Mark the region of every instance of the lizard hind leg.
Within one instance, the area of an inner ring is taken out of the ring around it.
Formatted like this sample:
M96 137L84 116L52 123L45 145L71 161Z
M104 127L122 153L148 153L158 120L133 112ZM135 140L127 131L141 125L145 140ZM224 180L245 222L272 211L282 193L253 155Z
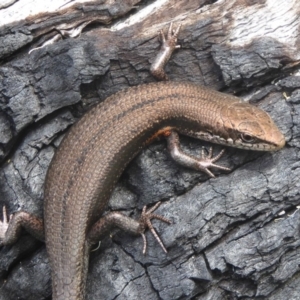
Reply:
M44 230L43 221L39 218L26 212L22 211L17 212L8 216L5 205L3 207L3 221L0 220L0 247L6 245L10 245L16 242L19 237L21 233L21 229L24 228L28 232L39 240L44 241Z
M142 213L139 220L135 220L119 212L111 212L102 217L94 224L89 232L88 237L88 242L91 244L95 244L107 234L108 234L111 229L116 227L120 229L135 235L141 235L143 239L144 246L143 247L143 254L147 253L146 252L147 244L145 235L145 231L149 228L151 232L154 236L162 248L165 253L167 253L166 249L154 228L151 222L152 219L157 219L166 223L170 224L172 222L164 217L153 213L159 206L162 202L159 202L151 208L147 210L146 206L143 207Z

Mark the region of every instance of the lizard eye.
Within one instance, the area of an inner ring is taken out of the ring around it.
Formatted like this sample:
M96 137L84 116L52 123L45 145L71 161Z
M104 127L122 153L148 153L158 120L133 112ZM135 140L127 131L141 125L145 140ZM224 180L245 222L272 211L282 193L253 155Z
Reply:
M241 139L246 143L252 143L254 140L252 136L247 134L241 134Z

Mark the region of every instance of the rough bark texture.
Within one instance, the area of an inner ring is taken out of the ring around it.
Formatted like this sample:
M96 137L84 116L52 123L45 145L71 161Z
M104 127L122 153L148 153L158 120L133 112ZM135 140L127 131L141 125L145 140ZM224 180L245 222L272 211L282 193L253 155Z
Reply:
M164 199L164 203L158 212L174 221L171 227L157 222L156 227L169 251L166 256L149 233L147 256L142 256L142 240L120 232L102 241L100 249L91 254L86 299L300 299L300 293L300 214L299 210L300 166L300 78L299 74L300 42L300 2L296 0L220 1L90 1L74 4L48 14L44 13L4 25L0 29L0 54L2 61L0 69L0 207L6 205L10 213L23 209L41 216L43 208L43 185L48 165L65 132L89 107L117 91L132 85L155 81L149 73L149 66L160 45L157 33L160 29L167 29L169 22L183 23L179 39L182 48L175 53L166 69L171 81L187 80L240 96L269 112L286 137L287 147L276 153L256 153L228 148L222 162L233 169L229 174L221 173L215 180L176 165L167 153L165 141L147 147L130 165L115 190L110 205L110 209L124 210L138 218L142 206ZM0 299L51 299L50 271L44 245L25 234L15 245L0 249ZM199 154L203 143L182 137L183 148L190 153ZM80 24L86 25L80 36L72 38L62 31ZM62 40L28 53L61 31ZM2 10L11 9L21 0Z

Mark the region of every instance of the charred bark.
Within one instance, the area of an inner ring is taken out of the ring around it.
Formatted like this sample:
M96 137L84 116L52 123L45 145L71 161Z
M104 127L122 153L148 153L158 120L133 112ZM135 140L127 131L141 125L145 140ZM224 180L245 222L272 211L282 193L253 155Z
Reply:
M299 200L300 176L299 160L300 134L300 79L299 75L300 39L300 2L295 0L281 1L170 1L94 1L62 3L47 12L40 12L4 22L1 14L9 16L24 2L20 0L0 10L0 55L2 63L0 67L0 207L6 205L10 214L21 209L43 216L43 185L48 165L65 132L88 108L115 92L133 85L154 81L149 72L150 63L159 49L158 30L167 29L169 22L183 23L179 38L181 49L175 52L166 68L171 81L190 81L242 97L269 112L286 137L287 147L276 153L256 153L228 148L222 162L233 169L228 175L219 171L217 179L209 179L206 175L182 168L173 162L167 152L164 141L148 146L130 165L122 177L113 195L109 209L127 210L132 215L139 216L141 207L163 199L164 203L158 213L172 219L173 225L156 224L169 251L166 256L150 235L147 255L143 256L141 239L118 233L102 241L100 249L91 255L86 299L238 299L298 299L300 294L299 274L300 224ZM16 245L0 249L0 299L49 299L51 295L50 271L44 245L28 236L24 236ZM203 143L189 138L182 138L185 151L198 155ZM26 2L34 6L36 1Z

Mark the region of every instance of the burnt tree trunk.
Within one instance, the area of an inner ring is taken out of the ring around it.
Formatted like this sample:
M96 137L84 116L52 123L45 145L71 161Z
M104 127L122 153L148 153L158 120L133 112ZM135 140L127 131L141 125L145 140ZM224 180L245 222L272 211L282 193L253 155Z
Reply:
M155 224L169 252L165 255L152 236L148 234L148 253L143 256L141 239L118 232L102 241L100 249L91 254L87 286L87 299L300 299L300 211L300 163L300 78L299 74L300 42L300 2L296 0L226 1L173 1L169 0L145 1L53 1L42 11L38 11L38 0L7 1L0 3L0 194L0 209L5 204L10 214L21 209L43 216L43 186L46 172L54 153L67 129L89 108L113 93L127 87L155 81L149 72L150 65L160 46L157 34L160 29L167 30L169 22L183 25L178 38L182 48L175 52L166 68L171 81L189 81L241 97L268 111L287 139L287 147L275 153L261 153L227 148L221 163L232 168L231 173L217 172L217 179L210 179L206 175L180 167L167 154L165 141L156 143L143 150L126 170L114 192L108 209L122 210L137 218L143 205L164 201L158 212L172 220L172 226L159 223ZM44 244L25 234L14 246L0 248L0 299L51 299L50 269ZM202 145L211 145L182 136L183 149L198 156ZM215 153L222 148L214 146Z

